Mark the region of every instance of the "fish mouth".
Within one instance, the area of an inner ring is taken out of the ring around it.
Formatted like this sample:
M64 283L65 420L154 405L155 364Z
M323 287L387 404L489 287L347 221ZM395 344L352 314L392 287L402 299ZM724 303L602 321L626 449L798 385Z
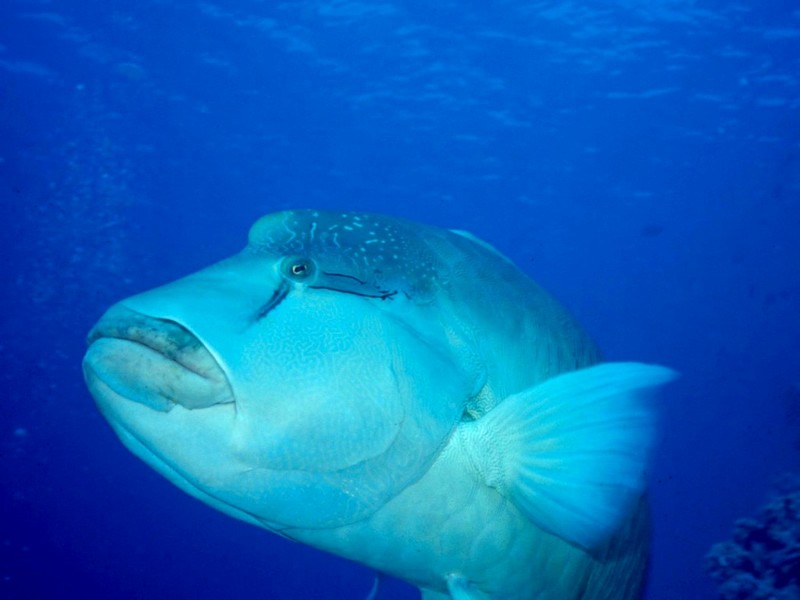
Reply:
M139 403L162 412L168 412L178 405L191 410L234 402L234 395L229 381L222 367L198 337L182 325L173 320L153 317L118 305L109 310L91 330L88 337L89 346L83 364L84 376L98 403L114 401L119 398Z

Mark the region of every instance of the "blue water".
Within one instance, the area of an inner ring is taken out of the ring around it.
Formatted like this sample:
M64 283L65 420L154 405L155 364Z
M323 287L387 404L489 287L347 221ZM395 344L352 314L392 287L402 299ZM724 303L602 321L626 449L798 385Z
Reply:
M800 6L790 1L665 0L456 2L444 0L221 2L4 0L0 9L0 208L2 283L0 334L0 598L364 598L373 582L370 571L235 521L184 495L124 450L94 407L79 372L86 331L110 303L228 256L243 246L248 225L264 213L286 208L312 207L379 211L470 231L498 247L571 309L611 358L665 363L684 373L664 400L663 433L651 478L654 525L653 562L647 600L715 598L701 561L712 544L729 536L735 519L756 512L775 476L800 467ZM414 589L386 579L379 599L414 599Z

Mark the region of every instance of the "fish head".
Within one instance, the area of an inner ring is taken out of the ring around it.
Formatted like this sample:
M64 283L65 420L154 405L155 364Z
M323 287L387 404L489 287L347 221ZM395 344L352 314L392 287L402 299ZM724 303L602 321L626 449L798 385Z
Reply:
M273 214L258 220L250 232L248 245L241 253L185 278L125 300L111 307L91 331L83 369L87 384L104 416L131 451L188 493L233 516L285 534L294 527L336 527L368 517L427 471L463 414L465 403L478 384L453 352L453 336L437 300L446 267L426 241L425 230L407 221L365 214L299 211Z

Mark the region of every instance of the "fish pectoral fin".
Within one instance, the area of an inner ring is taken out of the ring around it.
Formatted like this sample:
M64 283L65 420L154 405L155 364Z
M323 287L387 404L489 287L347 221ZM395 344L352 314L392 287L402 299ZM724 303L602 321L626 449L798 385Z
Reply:
M637 363L606 363L557 376L523 392L508 397L482 418L464 427L464 443L472 464L486 484L508 497L535 525L585 549L595 548L615 532L644 491L648 453L654 438L655 414L652 398L655 389L675 378L677 374L668 368Z
M378 573L376 573L374 578L373 583L368 595L364 600L377 600L378 593L380 586L381 575Z

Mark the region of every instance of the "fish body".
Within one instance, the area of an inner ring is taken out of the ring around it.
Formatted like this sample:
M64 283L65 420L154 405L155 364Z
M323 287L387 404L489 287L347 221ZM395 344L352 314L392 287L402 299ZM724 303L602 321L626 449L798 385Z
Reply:
M373 214L291 211L264 216L251 228L248 246L239 254L181 280L125 300L110 308L90 333L83 373L96 402L125 446L187 493L234 517L369 566L417 585L428 600L527 599L634 599L641 593L650 545L644 474L654 429L653 391L674 377L668 368L633 363L600 363L600 351L563 308L500 253L471 235Z

